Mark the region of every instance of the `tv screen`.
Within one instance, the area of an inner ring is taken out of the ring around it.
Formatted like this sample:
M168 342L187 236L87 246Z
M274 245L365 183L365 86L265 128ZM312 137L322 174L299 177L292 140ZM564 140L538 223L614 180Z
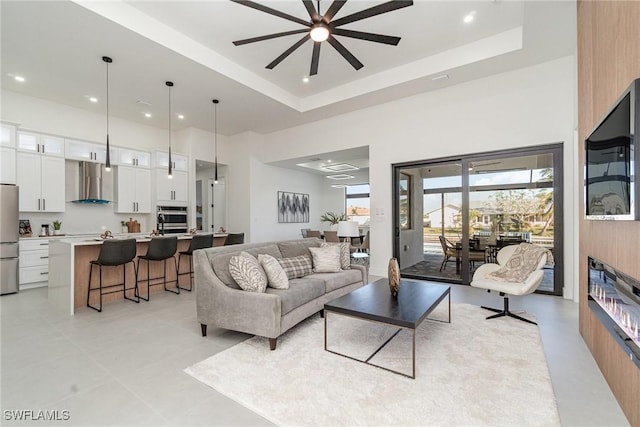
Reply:
M585 205L587 219L624 219L631 220L636 219L635 210L635 196L634 169L636 164L635 160L634 141L635 87L635 81L585 141L586 156L585 179Z

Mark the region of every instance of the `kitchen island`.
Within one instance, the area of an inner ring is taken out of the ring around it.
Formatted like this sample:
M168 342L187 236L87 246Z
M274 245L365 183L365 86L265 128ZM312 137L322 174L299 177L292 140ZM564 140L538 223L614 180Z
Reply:
M103 240L99 238L64 238L50 241L49 252L48 299L51 304L73 315L77 309L87 306L87 299L90 261L97 260ZM103 286L122 282L122 266L103 268ZM146 254L151 237L140 235L130 236L125 235L115 238L136 238L137 256ZM179 252L187 250L192 239L192 235L179 235L177 251L174 256L177 262ZM133 288L135 281L134 267L130 263L126 268L126 278L127 288ZM163 263L154 261L150 266L150 274L152 278L162 275ZM103 295L103 303L123 299L123 291ZM217 232L214 236L214 246L220 246L224 244L227 234ZM176 276L173 268L167 267L167 281L169 285L174 286ZM180 287L188 287L189 281L188 273L179 277ZM164 292L163 286L151 286L149 293ZM99 292L92 292L91 303L96 305L99 299ZM184 272L188 271L187 259L182 260L180 271ZM98 288L98 274L94 274L92 280L92 288ZM146 296L146 283L142 283L140 294ZM146 264L141 274L142 278L146 278Z

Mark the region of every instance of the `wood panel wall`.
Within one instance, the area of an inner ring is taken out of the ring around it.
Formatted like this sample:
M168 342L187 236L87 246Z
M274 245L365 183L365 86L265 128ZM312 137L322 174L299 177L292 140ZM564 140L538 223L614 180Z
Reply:
M633 80L640 77L640 1L585 1L579 0L577 6L578 42L578 96L580 156L580 164L584 164L584 140L586 136ZM580 331L631 425L640 427L640 372L587 306L587 257L591 255L636 278L640 278L640 221L588 221L581 218L580 223L579 272L580 296ZM581 191L580 202L581 212L584 212L584 196Z

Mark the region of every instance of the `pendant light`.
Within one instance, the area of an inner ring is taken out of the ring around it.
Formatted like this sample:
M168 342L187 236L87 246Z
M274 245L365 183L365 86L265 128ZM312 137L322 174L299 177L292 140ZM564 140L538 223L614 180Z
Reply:
M112 63L112 58L105 56L103 56L102 59L106 64L106 158L105 171L110 171L111 169L110 155L109 132L109 64Z
M174 84L170 81L166 81L166 86L168 87L168 91L169 121L169 141L168 164L168 178L171 179L172 177L172 172L171 139L172 134L171 127L171 117L172 119L171 112L171 88Z
M214 184L218 184L218 170L217 147L217 105L220 101L214 98L212 101L214 105L214 155L215 153L214 162Z

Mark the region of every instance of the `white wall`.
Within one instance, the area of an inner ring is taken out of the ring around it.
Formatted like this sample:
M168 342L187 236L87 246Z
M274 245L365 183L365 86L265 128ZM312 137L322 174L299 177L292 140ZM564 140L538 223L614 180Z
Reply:
M387 261L392 255L392 215L391 165L396 163L487 151L531 146L565 141L565 219L573 218L573 208L570 202L574 197L573 130L575 126L575 58L566 57L554 61L466 83L353 112L329 119L269 134L261 138L269 149L264 151L261 161L267 162L366 145L370 146L371 224L371 274L386 276ZM571 258L566 257L565 282L574 286L566 286L565 297L573 297L576 284ZM573 257L572 245L574 232L568 219L565 229L566 255Z

